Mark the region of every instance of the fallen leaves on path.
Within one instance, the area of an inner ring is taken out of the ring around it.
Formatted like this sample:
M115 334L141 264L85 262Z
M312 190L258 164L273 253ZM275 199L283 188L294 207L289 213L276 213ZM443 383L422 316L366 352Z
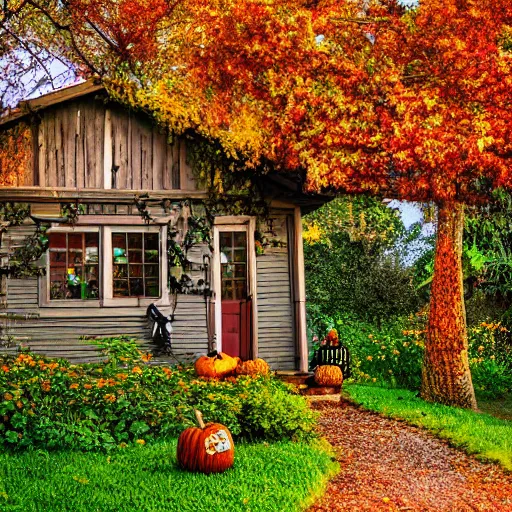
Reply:
M341 469L340 473L330 482L324 496L310 508L308 512L370 511L471 512L475 511L512 512L512 475L506 473L496 464L484 463L452 447L423 430L364 410L344 402L327 400L313 402L312 407L321 413L320 427L327 440L334 446Z

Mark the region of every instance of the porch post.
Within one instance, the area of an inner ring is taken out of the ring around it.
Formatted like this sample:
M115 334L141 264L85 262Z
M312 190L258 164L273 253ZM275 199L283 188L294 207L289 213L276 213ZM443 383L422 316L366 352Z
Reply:
M304 259L302 233L302 223L300 206L296 206L294 212L294 256L293 260L295 268L294 274L295 278L296 323L296 333L298 346L299 364L299 368L301 372L308 372L308 349L306 323L306 303L305 280Z

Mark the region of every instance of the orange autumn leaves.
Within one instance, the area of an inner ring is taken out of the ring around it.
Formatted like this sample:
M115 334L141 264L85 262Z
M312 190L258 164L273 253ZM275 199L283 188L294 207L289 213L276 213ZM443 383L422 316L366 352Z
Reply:
M180 0L175 2L139 0L74 0L65 3L49 2L44 8L51 13L54 29L51 40L42 30L30 31L38 24L52 24L37 1L10 15L21 20L18 37L37 37L40 45L67 56L86 73L99 73L113 96L152 113L158 121L177 133L191 130L219 142L227 154L253 165L269 161L283 170L307 170L306 182L309 189L376 193L413 200L450 200L479 201L493 186L512 185L508 162L512 151L512 66L511 47L512 6L505 0L423 0L411 11L394 1L374 2L275 0L269 2L221 0Z

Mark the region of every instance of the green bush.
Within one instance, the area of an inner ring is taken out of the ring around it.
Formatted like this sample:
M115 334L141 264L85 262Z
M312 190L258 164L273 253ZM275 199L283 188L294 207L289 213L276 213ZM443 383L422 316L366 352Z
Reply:
M194 424L193 408L198 408L203 412L205 420L219 422L227 426L235 437L256 440L298 439L308 440L314 437L315 418L302 397L293 394L288 386L272 377L259 377L242 376L219 382L198 378L192 368L158 366L149 364L149 356L140 353L134 341L122 339L105 339L101 344L108 359L105 364L73 365L64 360L52 360L26 353L15 356L0 357L0 444L16 447L39 446L50 448L77 447L87 450L101 448L106 449L132 442L144 443L153 439L180 434L184 427Z
M340 339L349 349L352 360L353 377L357 382L380 383L388 386L419 389L421 381L421 368L424 350L426 314L415 315L381 324L380 328L370 323L359 320L347 315L339 315L335 318L327 317L311 307L310 312L310 336L320 333L320 337L331 328L336 328ZM499 323L489 323L483 322L479 325L468 329L469 359L475 390L479 396L486 398L498 398L512 392L512 348L509 331Z
M480 397L491 399L502 397L512 392L512 348L509 331L499 323L489 322L482 322L481 325L468 329L469 349L469 359L475 391Z

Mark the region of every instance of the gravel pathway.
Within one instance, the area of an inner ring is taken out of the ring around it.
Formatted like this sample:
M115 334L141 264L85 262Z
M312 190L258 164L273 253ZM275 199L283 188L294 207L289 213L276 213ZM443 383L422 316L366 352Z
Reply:
M469 511L512 512L512 475L504 472L498 465L483 463L450 446L421 429L363 410L343 401L320 400L312 402L312 407L321 412L320 425L323 433L335 449L342 471L329 484L324 496L310 508L308 512L369 511L465 512Z

